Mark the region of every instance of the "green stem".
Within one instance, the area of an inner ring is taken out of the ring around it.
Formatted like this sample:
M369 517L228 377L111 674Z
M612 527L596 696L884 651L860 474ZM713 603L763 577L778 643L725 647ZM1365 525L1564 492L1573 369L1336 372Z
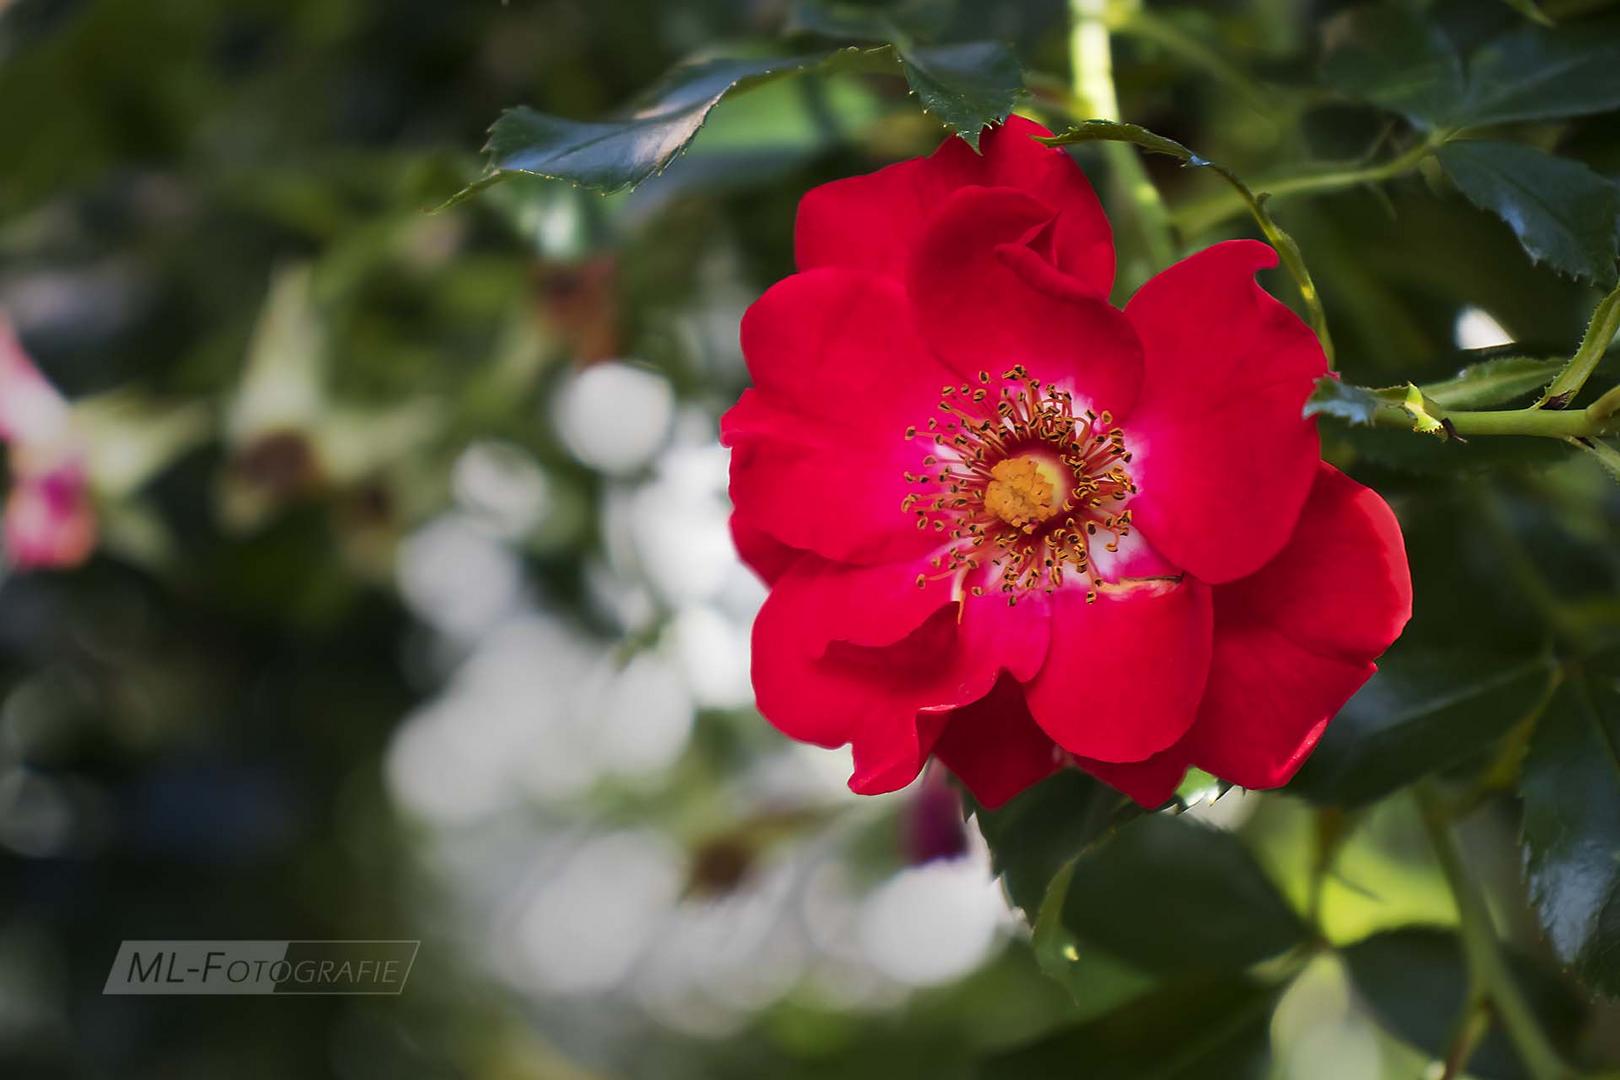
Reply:
M1578 350L1550 385L1536 404L1536 408L1562 409L1575 398L1602 359L1620 327L1620 286L1600 301L1594 312ZM1614 413L1616 403L1608 401L1613 395L1613 391L1598 400L1607 406L1606 416Z
M1498 944L1496 931L1484 899L1467 872L1440 797L1427 781L1413 788L1420 814L1433 846L1435 857L1455 901L1468 971L1475 993L1490 1003L1533 1080L1565 1080L1575 1075L1553 1046L1512 975Z
M1458 1080L1464 1073L1467 1063L1482 1040L1490 1029L1492 1017L1486 1003L1478 1000L1470 1000L1465 1003L1464 1010L1453 1032L1443 1063L1443 1070L1438 1080Z
M1082 112L1075 118L1120 119L1112 69L1110 0L1069 0L1071 73L1075 103ZM1140 158L1129 145L1107 142L1102 149L1111 174L1125 202L1132 207L1151 272L1163 268L1176 260L1176 246L1171 229L1170 215Z
M1616 433L1620 423L1613 415L1596 414L1590 409L1567 411L1534 409L1467 411L1447 411L1426 400L1426 410L1434 419L1446 423L1452 433L1465 437L1517 435L1566 439L1598 437ZM1394 402L1384 402L1375 411L1371 422L1376 426L1413 428L1413 415Z
M1407 151L1381 164L1277 179L1251 185L1255 191L1264 193L1275 199L1298 194L1337 190L1390 179L1410 171L1429 155L1440 140L1436 138L1420 143ZM1174 222L1189 235L1195 235L1245 211L1247 205L1234 193L1222 192L1177 208L1173 215Z

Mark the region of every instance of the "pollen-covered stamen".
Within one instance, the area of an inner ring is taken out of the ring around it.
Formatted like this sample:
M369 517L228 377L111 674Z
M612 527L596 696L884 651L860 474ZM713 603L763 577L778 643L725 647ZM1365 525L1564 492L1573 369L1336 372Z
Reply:
M917 488L903 499L902 510L915 515L917 528L941 533L950 547L932 560L934 573L919 575L919 587L932 578L966 578L975 571L994 566L996 584L1012 604L1020 593L1034 588L1049 592L1063 584L1065 572L1082 574L1089 584L1088 600L1104 585L1094 566L1092 543L1100 543L1111 553L1130 529L1130 510L1122 505L1136 489L1126 467L1131 459L1123 435L1107 412L1075 414L1070 393L1032 378L1020 364L1001 374L997 391L989 372L980 372L977 387L966 384L943 387L939 407L944 416L927 421L925 437L916 427L906 429L906 439L929 438L935 446L918 471L907 471L904 479Z

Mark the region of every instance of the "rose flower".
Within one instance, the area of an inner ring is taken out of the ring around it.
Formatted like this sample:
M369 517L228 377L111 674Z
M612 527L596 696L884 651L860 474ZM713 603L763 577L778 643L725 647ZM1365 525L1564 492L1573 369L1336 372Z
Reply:
M1110 225L1083 173L1067 154L1033 140L1045 130L1016 116L982 137L982 156L952 137L935 154L813 189L801 201L796 228L797 273L773 286L744 316L740 337L754 385L722 419L722 439L732 450L733 531L740 553L771 587L753 631L753 680L761 713L789 737L828 747L853 745L852 790L871 795L908 785L932 755L993 807L1060 768L1079 766L1150 807L1167 801L1191 765L1250 789L1286 783L1410 617L1410 581L1399 525L1381 497L1321 461L1317 432L1301 408L1327 363L1313 332L1253 279L1277 258L1262 242L1233 240L1192 255L1151 279L1120 311L1107 302L1114 271Z

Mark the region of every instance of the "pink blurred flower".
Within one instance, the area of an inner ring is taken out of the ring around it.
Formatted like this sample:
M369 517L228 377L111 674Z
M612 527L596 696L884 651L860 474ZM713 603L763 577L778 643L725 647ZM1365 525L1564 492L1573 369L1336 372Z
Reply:
M73 567L83 562L94 548L96 533L94 511L91 504L84 442L73 421L69 405L34 366L4 315L0 313L0 439L9 445L11 487L4 509L3 535L6 561L18 569Z

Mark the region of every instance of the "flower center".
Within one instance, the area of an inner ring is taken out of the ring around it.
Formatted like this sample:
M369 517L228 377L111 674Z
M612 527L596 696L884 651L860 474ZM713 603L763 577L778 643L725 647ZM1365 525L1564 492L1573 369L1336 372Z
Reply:
M1130 510L1121 505L1137 490L1126 468L1131 459L1122 433L1107 412L1074 414L1071 393L1032 378L1020 364L1003 373L995 390L989 372L979 372L978 388L966 384L942 387L939 408L945 417L929 420L924 433L909 427L907 439L930 438L934 450L922 459L926 471L904 473L914 490L906 495L901 509L915 515L917 528L938 531L950 546L931 560L936 573L918 575L919 588L932 579L951 577L979 596L987 585L1006 594L1010 605L1023 593L1037 588L1048 593L1063 585L1066 574L1078 574L1088 582L1088 600L1094 600L1102 584L1090 546L1099 540L1112 553L1130 529Z
M999 461L991 469L991 478L984 490L984 507L1003 521L1016 527L1029 528L1052 517L1060 509L1054 502L1054 491L1062 481L1054 475L1050 480L1047 473L1056 474L1056 469L1038 460L1034 456L1026 455Z

